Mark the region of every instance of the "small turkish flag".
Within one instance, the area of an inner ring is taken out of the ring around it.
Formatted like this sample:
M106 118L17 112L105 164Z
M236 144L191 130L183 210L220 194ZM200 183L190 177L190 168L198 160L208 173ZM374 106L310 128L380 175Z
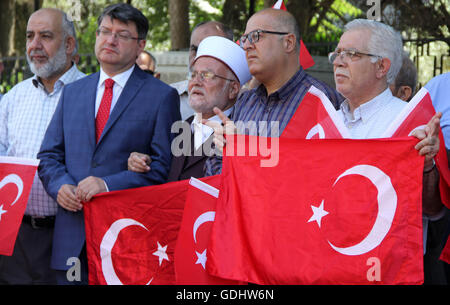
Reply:
M37 159L30 159L10 157L0 157L0 255L12 255L16 238L19 230L26 207L29 195L39 162Z
M189 187L181 226L175 251L175 268L177 284L188 285L224 285L239 284L237 282L219 278L210 275L205 271L205 267L207 260L207 246L209 242L210 232L215 215L216 201L219 195L219 189L221 182L221 176L218 175L200 179L191 178Z
M175 284L174 257L174 252L183 212L188 186L188 180L153 186L104 193L94 197L92 201L86 204L84 208L89 275L89 284L111 284L115 285L128 284Z
M403 137L410 136L412 131L416 129L424 129L429 120L436 114L436 112L431 100L430 95L427 89L424 86L411 100L408 104L398 116L394 122L390 125L382 137ZM440 145L439 150L435 158L436 165L440 174L440 187L441 201L450 209L450 173L448 159L442 132L440 130L439 137Z
M290 138L308 139L341 138L350 138L350 135L346 126L345 126L331 102L323 92L313 86L310 88L299 105L295 113L281 135L281 137Z
M422 207L421 199L423 157L419 156L413 147L417 143L416 139L351 140L345 139L326 139L318 141L279 138L279 165L272 167L260 167L264 155L223 157L222 183L208 249L207 271L212 275L225 278L261 284L418 284L423 282ZM246 144L257 142L247 135Z

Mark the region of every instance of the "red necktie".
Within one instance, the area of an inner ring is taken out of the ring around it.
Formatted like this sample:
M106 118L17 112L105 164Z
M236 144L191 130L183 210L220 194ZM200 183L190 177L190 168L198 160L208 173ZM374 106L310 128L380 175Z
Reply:
M110 79L105 79L105 88L103 96L101 100L100 106L97 113L96 120L96 142L98 143L104 128L108 120L110 112L111 105L113 94L113 90L114 80Z

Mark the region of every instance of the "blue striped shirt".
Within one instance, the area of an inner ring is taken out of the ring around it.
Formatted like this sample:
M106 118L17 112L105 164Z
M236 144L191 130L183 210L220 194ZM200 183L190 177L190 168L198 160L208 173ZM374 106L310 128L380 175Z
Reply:
M239 134L256 135L260 136L275 137L280 135L294 114L304 96L312 85L322 91L330 100L337 110L344 99L336 90L335 90L323 82L309 75L301 68L296 74L278 90L268 96L266 88L262 85L254 89L242 93L235 105L234 111L231 116L237 127ZM222 158L219 156L212 156L205 162L205 170L206 176L218 174L221 172ZM272 130L271 126L278 127ZM279 125L273 125L274 122Z

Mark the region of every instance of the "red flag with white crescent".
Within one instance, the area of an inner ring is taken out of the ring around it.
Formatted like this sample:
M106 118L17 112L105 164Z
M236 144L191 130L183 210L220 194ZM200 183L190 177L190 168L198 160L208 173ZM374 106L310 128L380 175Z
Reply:
M207 271L214 276L260 284L419 284L423 282L422 204L421 195L423 157L419 156L414 148L417 139L380 139L366 140L326 139L319 141L279 138L279 164L270 168L261 166L266 155L223 157L222 183L208 249ZM258 142L250 136L246 136L246 144Z
M281 135L281 137L304 139L314 139L351 138L348 130L329 99L323 92L313 86L310 88L299 105L296 111Z
M217 175L211 177L199 179L191 178L189 185L183 217L175 251L175 263L176 283L183 285L225 285L238 284L237 282L215 277L210 275L205 271L205 267L207 260L207 248L210 236L210 232L215 215L216 201L219 195L219 190L221 182L221 176ZM208 183L202 182L207 181Z
M388 128L382 137L403 137L410 136L411 132L416 129L423 129L429 121L436 113L436 111L432 103L430 95L427 89L424 86L410 101L392 124ZM440 174L440 180L439 184L441 197L442 202L450 209L450 173L448 159L442 132L440 130L439 137L440 143L439 150L435 158L436 165Z
M13 253L15 241L19 230L26 207L33 182L39 162L37 159L30 159L10 157L0 157L0 255L5 255L9 256Z
M165 184L111 192L100 194L94 197L91 202L85 204L84 209L89 275L89 283L99 285L109 284L114 285L130 284L134 285L175 284L174 257L175 246L181 222L188 186L188 180Z

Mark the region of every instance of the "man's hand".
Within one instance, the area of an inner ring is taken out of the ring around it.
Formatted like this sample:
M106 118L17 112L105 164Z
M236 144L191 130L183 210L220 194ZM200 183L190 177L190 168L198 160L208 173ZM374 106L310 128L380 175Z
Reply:
M233 121L230 120L218 107L214 107L213 110L216 115L218 115L222 122L222 125L218 122L213 121L209 121L205 119L203 119L202 123L214 129L214 137L213 141L216 149L223 153L223 147L225 146L226 142L224 134L236 134L236 127Z
M90 201L93 196L100 193L105 192L107 191L106 186L106 185L103 179L97 177L91 176L88 177L79 182L75 192L77 199L83 202L87 202Z
M415 148L421 156L425 156L425 162L424 169L426 170L432 168L433 164L433 159L436 155L439 150L439 145L440 119L443 113L439 112L434 115L426 125L425 129L419 130L413 130L412 135L422 141L416 144Z
M57 202L60 206L69 211L76 212L81 210L83 206L82 205L81 200L77 199L75 192L76 190L76 186L67 184L63 184L65 185L62 185L58 192L57 197Z
M151 169L149 165L150 165L151 161L152 161L150 156L148 155L136 152L132 152L129 157L128 160L128 170L135 172L140 173L148 172Z

